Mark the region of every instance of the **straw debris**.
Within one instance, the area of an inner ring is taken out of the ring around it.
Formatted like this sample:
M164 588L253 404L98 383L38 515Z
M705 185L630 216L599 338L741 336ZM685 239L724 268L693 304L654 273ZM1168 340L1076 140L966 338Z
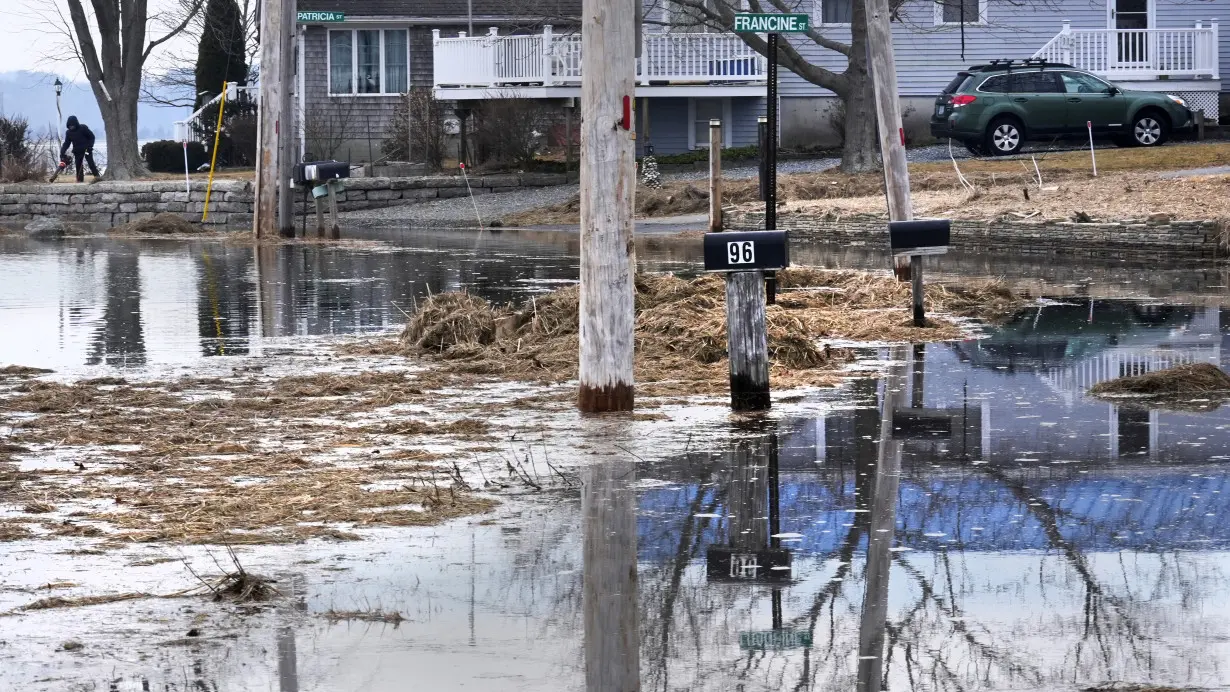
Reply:
M386 612L380 609L364 611L339 611L331 609L322 614L330 623L349 621L376 622L398 625L406 619L398 612L394 611Z
M1090 393L1097 396L1114 395L1144 395L1158 397L1226 393L1230 393L1230 375L1214 365L1206 363L1198 363L1155 371L1141 375L1125 377L1099 383L1091 388Z
M953 320L937 317L927 328L912 327L908 311L910 286L885 275L801 268L779 272L779 300L765 312L774 386L832 385L838 381L835 371L853 358L849 350L824 346L821 340L932 341L957 338L963 332ZM423 302L402 333L402 343L407 352L437 358L451 371L521 380L563 382L576 378L579 290L573 286L535 297L520 306L497 306L465 293L438 294ZM641 391L651 395L718 393L727 387L724 281L713 274L690 280L667 275L636 276L636 380ZM1012 311L1023 302L1002 284L988 284L969 289L951 289L937 284L928 288L927 299L930 311L968 316L992 316Z
M110 233L120 235L155 234L161 235L178 234L200 235L204 229L198 224L188 221L178 214L163 212L149 218L130 222L110 229Z

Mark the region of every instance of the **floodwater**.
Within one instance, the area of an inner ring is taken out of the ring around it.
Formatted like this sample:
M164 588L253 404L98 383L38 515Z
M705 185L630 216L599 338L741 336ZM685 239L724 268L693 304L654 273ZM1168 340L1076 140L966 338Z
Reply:
M1189 288L1207 302L1073 297L1024 311L980 340L887 348L867 355L892 363L883 376L812 396L805 410L699 426L686 450L614 461L596 455L586 478L611 481L534 495L509 503L490 519L405 531L346 547L319 545L263 548L247 567L278 574L289 598L280 606L225 622L225 637L175 638L134 652L125 645L193 618L184 605L140 600L89 609L109 622L86 633L26 616L0 623L0 687L27 690L481 690L494 692L585 688L585 584L635 571L637 590L610 594L605 613L637 624L601 641L636 641L642 689L664 692L879 689L904 690L1079 690L1113 681L1195 689L1230 689L1230 410L1178 412L1096 401L1083 394L1095 382L1183 363L1227 364L1230 313L1214 304L1224 287L1214 268ZM503 300L576 276L571 241L494 238L485 250L471 252L446 236L421 236L389 250L278 247L267 301L255 281L252 251L215 245L89 241L1 248L0 325L32 334L26 345L4 339L0 362L72 366L211 357L284 336L385 330L397 326L395 307L431 291L461 286ZM42 651L69 637L110 650L105 665ZM28 567L22 582L45 583L94 568L88 555L59 566ZM661 267L693 266L693 249L638 248L640 260ZM400 612L401 623L328 620L326 610ZM1124 270L1114 264L1085 267L1086 287L1118 284ZM582 560L586 549L601 557L600 572ZM253 312L273 304L273 320ZM19 282L24 303L11 304Z

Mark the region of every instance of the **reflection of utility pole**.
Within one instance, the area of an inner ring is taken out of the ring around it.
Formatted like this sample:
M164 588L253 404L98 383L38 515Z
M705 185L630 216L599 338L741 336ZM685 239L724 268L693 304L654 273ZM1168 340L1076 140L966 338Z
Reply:
M879 445L872 495L871 530L869 534L866 571L866 586L860 623L857 692L879 692L882 688L883 662L887 615L887 599L891 561L890 549L893 541L896 523L896 506L900 476L901 441L893 439L893 411L903 406L906 386L906 346L895 346L890 357L891 365L885 377L885 393L881 405Z
M278 651L279 692L299 692L299 688L297 672L297 657L294 631L292 627L287 626L279 630L277 643Z
M585 469L582 501L583 517L583 594L586 689L590 692L635 692L640 690L639 652L640 648L637 581L637 537L635 496L631 486L635 479L635 467L631 461L597 462Z

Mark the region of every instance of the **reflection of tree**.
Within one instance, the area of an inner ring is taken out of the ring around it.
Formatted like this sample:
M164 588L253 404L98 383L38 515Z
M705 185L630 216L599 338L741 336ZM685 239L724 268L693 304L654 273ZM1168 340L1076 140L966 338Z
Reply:
M111 366L134 365L139 366L145 364L146 354L141 319L141 287L138 252L127 244L117 244L107 254L107 265L105 281L106 299L102 321L95 330L85 364L94 365L102 363Z

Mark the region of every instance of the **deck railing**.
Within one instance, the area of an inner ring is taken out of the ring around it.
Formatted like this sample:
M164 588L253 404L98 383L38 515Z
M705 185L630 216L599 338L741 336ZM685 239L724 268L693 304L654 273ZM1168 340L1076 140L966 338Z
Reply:
M1115 29L1075 30L1065 20L1062 31L1033 56L1067 64L1110 78L1128 79L1189 78L1219 79L1218 50L1218 24L1215 20L1208 26L1198 22L1194 28L1124 30Z
M434 55L434 82L436 87L495 87L529 85L555 86L580 84L582 68L581 38L580 34L555 34L548 25L541 34L500 36L494 27L487 35L473 37L441 38L438 30L433 31ZM637 83L731 83L764 81L767 72L765 60L735 35L715 33L647 33L643 34L642 55L637 64Z

